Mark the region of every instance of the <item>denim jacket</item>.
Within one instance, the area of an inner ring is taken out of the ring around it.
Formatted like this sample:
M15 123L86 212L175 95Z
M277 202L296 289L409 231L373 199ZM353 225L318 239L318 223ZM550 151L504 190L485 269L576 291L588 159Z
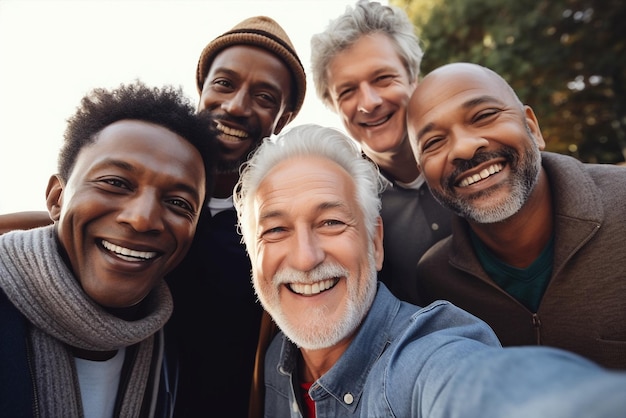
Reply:
M349 347L334 366L311 386L308 394L315 401L317 417L401 417L475 417L488 418L541 416L560 417L611 417L626 410L626 374L607 371L583 358L553 348L533 347L502 349L492 330L482 321L444 301L436 301L424 309L401 301L393 296L383 284L379 284L377 295L369 312ZM269 418L301 418L298 373L299 349L279 332L268 349L265 365L266 400L265 416ZM608 407L598 412L597 401ZM571 405L563 406L565 396ZM588 411L587 415L579 415L581 411Z

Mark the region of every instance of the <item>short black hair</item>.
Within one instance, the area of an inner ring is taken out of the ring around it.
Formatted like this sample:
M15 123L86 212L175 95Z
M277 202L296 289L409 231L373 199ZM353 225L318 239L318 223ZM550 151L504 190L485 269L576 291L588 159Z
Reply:
M94 89L81 99L80 105L74 115L70 117L64 134L64 141L58 157L58 174L63 181L67 181L75 164L78 155L82 148L95 142L100 132L109 125L121 120L137 120L153 123L163 127L184 138L198 150L203 159L206 173L207 198L211 196L217 151L217 133L213 119L207 111L197 115L189 99L183 94L182 89L167 85L160 88L146 86L141 80L130 84L121 84L118 88L112 89L98 88Z

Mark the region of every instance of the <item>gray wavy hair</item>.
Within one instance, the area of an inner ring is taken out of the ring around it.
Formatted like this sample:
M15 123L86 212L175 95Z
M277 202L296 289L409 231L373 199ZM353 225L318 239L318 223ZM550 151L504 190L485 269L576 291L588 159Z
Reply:
M281 162L293 158L304 156L316 156L326 158L337 163L351 176L355 184L356 198L363 213L369 237L374 236L381 207L380 196L384 186L380 179L378 168L374 163L362 154L357 144L339 130L312 124L306 124L292 128L273 139L267 137L251 158L242 166L240 178L236 186L233 197L238 216L239 229L250 256L254 256L257 220L253 211L256 191L271 169Z
M331 107L328 84L328 75L327 71L330 62L335 56L351 46L363 36L376 33L386 34L394 44L397 52L405 67L410 80L417 81L420 72L420 68L423 52L413 24L403 10L395 6L385 6L378 2L371 2L367 0L359 0L353 8L348 6L344 14L331 21L323 32L313 35L311 39L311 70L317 96L323 101L326 106Z

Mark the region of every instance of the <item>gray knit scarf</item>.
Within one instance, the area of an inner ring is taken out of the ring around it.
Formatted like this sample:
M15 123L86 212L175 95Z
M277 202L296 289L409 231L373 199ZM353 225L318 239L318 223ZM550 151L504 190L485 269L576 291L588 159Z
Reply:
M88 297L61 258L53 225L28 231L14 231L0 236L0 285L9 299L30 322L30 342L33 355L36 380L36 395L42 417L83 417L83 412L74 359L67 345L89 350L110 351L137 344L137 356L131 368L129 381L121 402L120 417L138 417L145 396L150 403L152 415L162 357L160 331L172 313L173 303L168 287L163 281L145 299L149 313L144 318L134 321L126 321L108 313ZM149 375L151 371L155 377L155 387L147 388Z

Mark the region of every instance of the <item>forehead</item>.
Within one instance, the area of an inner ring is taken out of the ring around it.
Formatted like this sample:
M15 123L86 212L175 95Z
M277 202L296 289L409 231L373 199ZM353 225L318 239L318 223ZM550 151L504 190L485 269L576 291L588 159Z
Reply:
M307 209L302 207L318 207L326 202L340 203L347 206L352 206L355 201L354 182L347 172L335 162L325 158L314 156L302 156L291 158L281 162L270 170L260 184L255 197L257 205L261 210L290 210L287 208L301 208L295 212Z
M512 105L516 103L516 99L505 81L495 74L489 72L479 66L453 65L432 72L423 79L414 92L409 105L409 129L413 130L417 127L431 123L433 118L451 116L452 111L465 109L482 102L497 103L503 105Z
M229 72L244 77L249 77L257 81L273 85L288 93L291 81L291 74L286 64L276 55L262 48L248 45L233 45L219 52L215 57L210 66L208 74L210 75L222 71Z
M162 173L184 175L195 178L199 181L204 178L204 164L199 151L190 143L179 135L160 125L138 120L120 120L104 128L97 136L94 142L86 146L79 152L73 173L75 173L77 168L95 166L115 160L120 161L126 161L130 164L157 166Z
M437 104L461 101L466 100L470 97L488 96L507 103L514 99L505 81L498 76L478 66L459 65L437 70L425 77L414 93L414 103L419 104L427 108Z
M375 33L360 36L352 45L337 53L330 61L327 72L330 84L342 82L351 78L360 73L381 71L385 69L393 68L406 74L405 66L399 54L393 41L386 35L382 33Z

